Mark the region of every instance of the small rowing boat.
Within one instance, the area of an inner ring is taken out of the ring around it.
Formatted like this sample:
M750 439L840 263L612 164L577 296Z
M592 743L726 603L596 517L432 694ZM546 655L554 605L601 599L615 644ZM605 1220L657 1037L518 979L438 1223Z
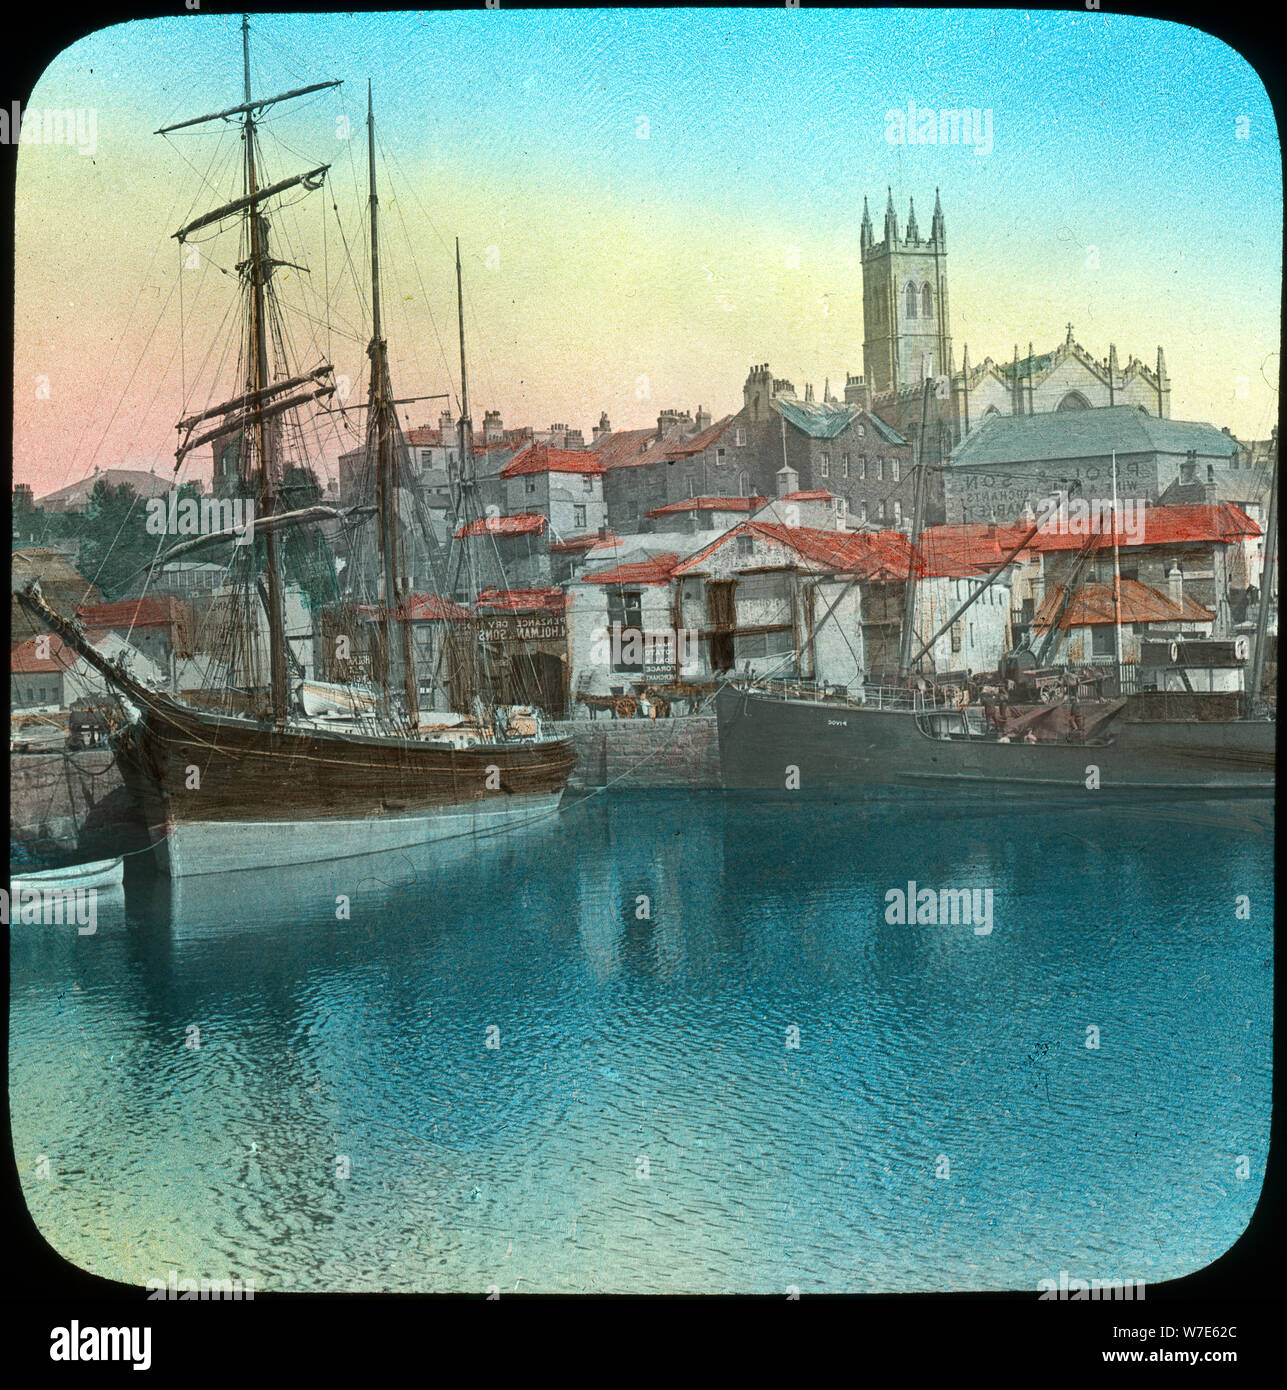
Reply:
M123 885L123 856L54 868L38 870L10 876L10 888L40 891L62 889L106 888Z

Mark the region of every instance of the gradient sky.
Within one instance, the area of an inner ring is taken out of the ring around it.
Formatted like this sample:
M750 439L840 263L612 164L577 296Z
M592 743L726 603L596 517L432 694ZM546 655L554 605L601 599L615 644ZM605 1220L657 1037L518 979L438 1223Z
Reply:
M1252 67L1220 41L1181 25L1100 13L757 11L522 12L503 9L452 14L251 18L256 95L338 76L344 88L280 107L263 130L271 178L332 161L329 186L273 218L277 254L309 263L311 276L282 272L283 301L309 314L292 331L304 367L329 350L338 372L359 380L365 359L364 311L345 269L340 222L353 258L365 257L365 80L373 78L380 137L387 329L398 395L457 389L452 237L462 239L473 416L497 407L508 425L565 422L589 432L603 409L618 429L653 424L660 408L737 410L748 365L765 360L800 388L863 370L858 226L866 193L879 235L888 184L903 227L910 194L926 236L937 185L946 215L952 337L975 361L1063 341L1067 321L1091 355L1153 358L1162 343L1173 383L1172 413L1264 439L1276 417L1282 229L1280 148L1270 102ZM197 13L104 29L65 50L40 79L27 107L94 109L98 146L91 157L60 145L22 145L17 184L15 472L43 493L106 466L170 468L177 416L236 390L227 373L216 381L232 296L235 230L203 243L203 267L183 272L173 230L238 191L236 129L221 123L157 138L156 127L241 100L239 20ZM908 105L992 109L995 148L985 159L968 147L887 144L886 112ZM410 408L411 424L436 419L441 402ZM333 430L324 446L328 465L349 441Z

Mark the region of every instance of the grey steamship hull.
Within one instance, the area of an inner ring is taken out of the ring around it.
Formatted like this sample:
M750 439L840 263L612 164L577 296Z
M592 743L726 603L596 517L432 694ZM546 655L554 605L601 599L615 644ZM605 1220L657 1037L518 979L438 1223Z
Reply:
M1276 723L1269 721L1114 723L1099 742L999 743L993 738L941 738L929 733L926 715L804 699L788 699L725 687L715 700L723 779L725 788L788 792L794 780L799 792L966 794L1004 802L1019 797L1066 800L1191 796L1272 796L1274 789Z

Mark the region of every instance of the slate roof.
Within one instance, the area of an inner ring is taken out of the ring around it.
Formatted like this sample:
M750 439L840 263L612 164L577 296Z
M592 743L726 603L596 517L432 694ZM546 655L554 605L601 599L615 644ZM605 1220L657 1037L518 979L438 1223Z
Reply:
M1122 455L1148 453L1184 455L1193 450L1202 458L1229 459L1239 448L1236 440L1210 424L1159 418L1131 405L1048 412L1020 416L987 415L950 454L951 467L964 467L1108 457L1114 452Z
M789 423L811 438L828 439L838 437L857 421L870 425L885 442L895 445L904 445L908 442L890 425L859 406L801 401L790 397L774 397L771 404Z

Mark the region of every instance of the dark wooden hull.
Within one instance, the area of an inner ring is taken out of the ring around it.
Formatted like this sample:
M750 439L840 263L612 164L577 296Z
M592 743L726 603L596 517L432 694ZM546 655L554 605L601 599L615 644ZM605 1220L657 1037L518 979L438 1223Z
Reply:
M174 876L331 859L417 846L436 839L478 833L555 810L576 760L570 741L482 744L462 749L411 739L386 738L343 731L286 728L197 711L166 701L148 705L140 720L119 731L114 741L121 773L141 803L160 862Z

